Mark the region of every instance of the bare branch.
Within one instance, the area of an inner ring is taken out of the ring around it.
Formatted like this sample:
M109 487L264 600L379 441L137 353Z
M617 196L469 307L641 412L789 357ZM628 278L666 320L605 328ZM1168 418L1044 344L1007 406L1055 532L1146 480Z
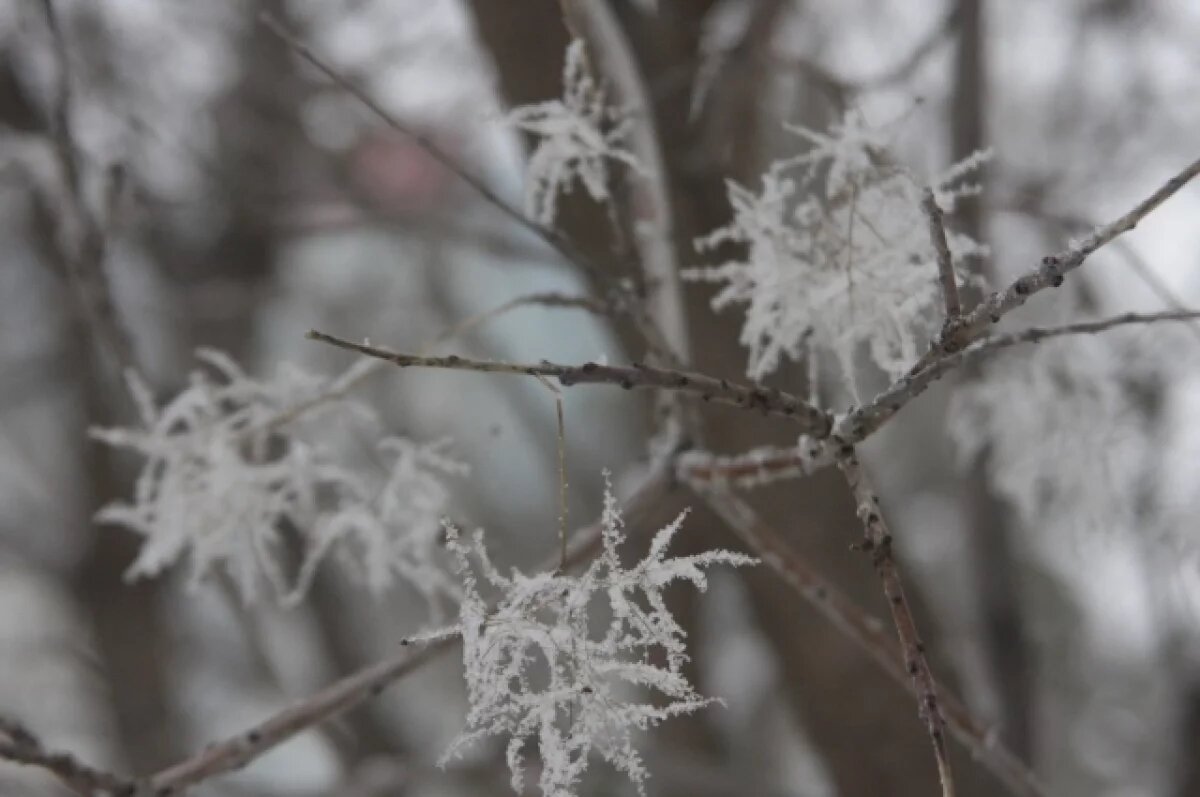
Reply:
M827 414L797 397L772 388L742 385L702 374L650 367L638 364L631 366L611 366L590 362L579 365L564 365L543 361L539 363L513 363L473 360L454 355L430 357L401 353L365 344L358 344L313 330L308 333L308 338L390 362L400 367L424 367L554 377L564 386L583 384L612 384L626 389L649 388L679 391L698 395L702 400L794 419L800 424L803 432L823 437L830 430L831 420Z
M949 248L943 221L943 212L938 205L932 189L925 190L921 206L928 220L930 238L936 254L940 283L943 294L947 323L952 323L962 315L962 308L954 271L952 257Z
M856 547L869 555L883 587L902 648L905 666L913 684L918 701L918 713L925 724L933 745L943 797L954 797L953 779L946 747L945 732L946 723L938 700L936 684L905 593L892 550L892 536L880 509L878 497L871 486L853 448L847 447L839 453L839 464L856 502L858 515L864 526L864 540Z
M1120 253L1122 259L1134 274L1165 306L1178 310L1187 310L1186 303L1176 291L1163 280L1128 240L1116 239L1110 244L1114 250ZM1010 200L999 205L993 204L993 208L1008 213L1025 216L1063 228L1094 229L1097 225L1081 217L1057 211L1052 211L1040 206L1028 207L1028 201ZM1188 326L1194 336L1200 338L1200 325L1193 324Z
M1126 326L1171 322L1186 322L1200 319L1200 310L1181 310L1145 314L1129 313L1107 319L1049 328L1032 328L1008 334L985 337L963 350L935 360L920 371L901 377L866 405L840 418L834 425L832 437L854 445L869 437L901 409L944 376L971 361L1000 349L1062 336L1078 334L1094 334Z
M172 794L212 777L240 769L273 748L308 728L330 719L368 699L379 695L390 685L450 648L456 637L447 636L430 643L415 652L407 650L341 680L233 738L210 745L197 755L156 774L148 780L153 794Z
M808 476L835 462L831 447L817 441L803 441L800 445L788 448L763 447L732 456L721 456L694 450L683 453L676 461L676 476L683 482L708 488L722 488L733 487L744 489L759 487L782 480Z
M964 317L962 323L944 331L934 342L930 351L909 372L914 373L925 368L936 358L959 351L981 336L990 325L999 321L1004 315L1025 304L1031 296L1049 287L1057 287L1062 284L1065 275L1076 269L1092 254L1121 235L1133 229L1148 215L1200 174L1200 160L1196 160L1170 179L1150 196L1114 221L1095 230L1081 241L1057 254L1045 257L1038 267L1029 271L1002 290L994 292Z
M1105 319L1087 322L1080 322L1054 327L1035 327L1008 334L990 336L977 341L964 354L968 357L974 357L999 349L1027 343L1034 343L1050 338L1072 335L1093 334L1112 330L1120 327L1136 325L1145 325L1168 322L1188 322L1200 320L1200 310L1181 309L1172 311L1163 311L1152 313L1127 313Z
M745 501L725 491L693 485L697 493L731 528L760 559L813 608L877 663L885 673L913 695L919 695L917 687L907 670L896 644L879 621L853 602L794 550L776 530L766 524ZM995 739L994 733L974 718L964 704L938 684L939 702L951 733L990 771L1000 779L1012 793L1021 797L1040 797L1047 792L1027 766Z
M134 350L129 334L117 314L105 266L108 244L107 228L124 182L123 171L118 168L109 169L105 175L104 208L92 209L85 192L82 163L71 120L71 109L73 100L71 64L64 35L53 0L42 0L42 8L51 37L58 70L51 115L54 150L63 182L62 190L50 200L57 200L57 248L86 318L97 333L98 338L107 344L121 369L135 366Z
M0 717L0 759L23 765L45 769L76 794L89 796L103 793L113 795L127 794L132 795L136 793L137 784L105 771L94 768L80 761L71 754L46 750L34 734L19 723L9 719Z

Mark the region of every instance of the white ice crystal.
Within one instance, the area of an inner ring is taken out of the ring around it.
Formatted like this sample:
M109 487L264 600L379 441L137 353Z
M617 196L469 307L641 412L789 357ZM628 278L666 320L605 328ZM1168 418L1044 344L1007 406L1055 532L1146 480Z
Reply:
M264 580L279 598L290 601L299 599L326 553L357 565L355 572L377 593L392 584L394 575L412 579L425 595L453 588L444 573L439 574L429 541L445 509L447 491L440 479L463 468L445 455L443 443L423 447L406 440L385 440L380 447L395 462L381 490L372 490L363 474L343 464L318 438L313 417L334 414L373 418L367 409L341 397L347 377L331 382L285 366L265 382L250 378L226 354L202 349L197 356L209 369L192 372L188 386L160 408L141 379L131 372L128 379L141 417L142 428L96 429L91 434L106 444L135 451L145 459L130 502L117 501L101 509L96 519L130 528L145 538L127 577L150 577L187 558L194 587L219 568L229 575L245 602L257 599ZM298 580L293 585L284 566L287 539L297 539L304 559Z
M553 226L559 194L568 193L577 179L591 198L599 203L609 201L609 161L617 161L640 173L644 169L633 155L621 145L631 125L631 119L623 119L607 105L604 93L589 74L583 40L574 40L567 48L563 78L564 98L514 108L505 119L513 127L536 137L536 145L527 165L525 202L527 211L542 226Z
M541 761L540 790L548 797L573 796L593 750L626 776L642 791L646 773L632 733L656 725L670 717L693 712L714 701L697 693L681 671L687 659L685 632L665 606L662 590L673 581L689 581L702 591L707 586L703 568L712 564L747 565L755 560L722 550L693 556L665 558L666 548L682 523L683 515L657 533L644 560L628 570L621 565L617 549L625 537L616 501L608 487L605 498L602 551L581 576L555 572L503 575L490 563L479 532L471 545L460 540L456 529L449 528L450 544L460 560L464 583L459 626L464 640L464 665L470 703L467 727L443 757L443 764L471 742L490 736L508 737L507 755L514 791L524 790L525 746L535 744ZM485 583L504 594L490 612L469 559L473 554Z
M854 357L864 345L875 363L890 375L898 375L916 359L927 336L942 319L937 311L940 301L937 266L921 204L924 185L889 159L882 132L870 128L853 112L826 134L795 128L813 147L799 157L775 163L763 176L761 192L730 181L727 186L734 220L696 243L702 251L728 244L739 248L743 255L715 266L687 269L684 277L721 285L711 304L718 310L734 304L747 306L740 341L749 348L748 374L757 380L775 370L783 358L800 359L812 351L834 354L847 381L853 386ZM952 211L955 199L974 189L956 184L987 156L980 154L966 160L930 181L941 208ZM967 237L948 230L949 243L961 281L968 279L964 260L983 253L983 247Z

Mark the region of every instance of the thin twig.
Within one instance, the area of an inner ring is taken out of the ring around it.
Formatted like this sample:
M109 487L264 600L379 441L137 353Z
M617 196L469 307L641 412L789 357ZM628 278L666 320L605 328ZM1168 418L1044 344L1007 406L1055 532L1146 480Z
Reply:
M920 395L938 380L967 363L1000 349L1039 341L1050 338L1079 334L1094 334L1126 326L1171 322L1185 322L1200 319L1200 310L1183 310L1143 314L1129 313L1101 320L1048 328L1032 328L1012 333L982 338L963 350L937 359L920 371L899 378L870 402L840 418L835 423L831 438L855 445L873 434L902 408Z
M1123 260L1134 274L1165 306L1178 310L1187 310L1187 304L1181 297L1146 261L1129 241L1117 238L1111 244L1112 248L1121 254ZM1025 203L1013 201L1000 205L993 205L993 208L1009 213L1026 216L1064 228L1094 229L1097 225L1081 217L1057 211L1051 211L1041 207L1028 208ZM1188 328L1194 336L1200 338L1200 325L1192 324Z
M473 360L453 355L430 357L402 353L366 344L355 343L313 330L306 337L368 356L388 361L400 367L424 367L554 377L564 386L583 384L612 384L626 389L643 388L674 390L698 395L702 400L794 419L800 424L802 432L822 436L828 433L831 423L830 416L799 398L775 389L743 385L701 374L658 368L637 364L630 366L612 366L590 362L579 365L564 365L543 361L539 363L513 363Z
M104 208L95 210L91 207L85 191L81 156L74 134L71 116L73 98L71 65L65 37L53 0L42 0L42 7L52 42L58 69L51 114L51 127L54 149L63 184L58 196L58 226L57 247L84 314L100 339L106 343L122 370L135 366L135 354L131 339L117 312L105 266L108 244L108 226L124 182L123 171L118 168L108 169L105 175Z
M560 556L558 567L558 572L566 572L567 566L568 482L567 477L565 420L562 391L543 375L535 377L551 392L554 397L556 412L556 429L557 475L559 491L559 510L557 527L558 531Z
M137 784L109 772L97 769L80 761L71 754L46 750L36 736L21 724L6 718L0 718L0 759L21 765L37 767L46 770L76 794L88 797L101 794L116 795L132 795L136 793Z
M216 776L240 769L273 748L306 729L332 718L372 697L380 695L388 686L424 664L453 645L455 637L447 636L427 644L417 651L404 650L392 657L342 679L230 739L210 745L198 754L152 776L148 781L154 794L176 794L188 787Z
M528 306L539 306L570 309L580 309L600 315L606 314L605 308L593 299L551 292L546 292L521 296L450 326L419 349L423 352L429 351L438 345L463 334L510 311ZM375 360L364 367L354 366L342 374L330 380L328 386L317 395L282 410L258 426L247 430L247 436L283 426L301 417L308 412L345 397L367 379L385 367L385 362Z
M544 292L525 295L517 297L496 307L465 319L448 328L436 337L434 344L442 343L471 331L479 326L513 310L530 306L540 306L549 308L578 309L601 316L609 316L609 311L601 302L587 297L575 296L553 292Z
M961 316L962 308L951 255L943 222L943 212L938 205L932 189L925 189L921 207L927 218L931 242L935 251L940 283L944 300L947 323L951 323Z
M1029 343L1034 343L1050 338L1073 335L1094 334L1132 325L1145 325L1169 322L1187 322L1200 320L1200 310L1180 309L1171 311L1162 311L1151 313L1127 313L1112 317L1095 321L1081 322L1053 327L1034 327L1011 333L986 337L976 342L969 350L972 357L980 355L999 349Z
M406 123L382 106L363 88L319 56L284 25L279 19L269 12L263 11L259 16L260 22L295 54L355 99L387 125L410 139L439 164L457 177L483 199L515 223L538 236L570 260L575 260L560 249L561 237L555 232L538 224L519 209L503 199L481 179L466 169L433 139Z
M565 572L567 565L567 534L568 512L568 489L566 455L566 439L563 402L561 394L555 390L557 426L558 467L560 512L559 514L560 554L559 570Z
M676 464L677 478L686 483L714 488L734 487L744 489L759 487L783 480L808 476L835 462L831 448L818 441L802 441L800 445L786 448L764 447L729 456L722 456L696 450L687 451L678 458Z
M585 255L567 236L528 217L522 210L503 199L482 180L467 169L431 138L405 123L372 98L369 93L318 55L269 12L259 14L259 21L295 54L355 99L387 125L411 140L490 205L519 226L533 233L567 261L582 269L599 285L605 286L606 303L613 313L625 313L631 318L648 347L664 358L664 362L673 365L677 363L673 352L666 347L663 334L631 288L613 277L615 270L603 266Z
M847 447L839 453L838 462L854 497L858 516L864 527L864 537L858 548L869 555L883 588L903 652L905 667L911 679L918 701L918 713L925 724L933 745L943 797L954 797L954 784L946 747L945 731L946 723L938 700L936 684L905 593L892 550L892 536L880 509L879 500L869 482L853 447Z
M893 680L915 696L920 693L905 667L900 651L881 623L853 602L791 547L778 531L767 525L745 501L725 491L693 484L697 493L717 515L721 517L755 554L775 572L781 579L854 644L866 653ZM997 740L995 733L973 717L965 705L942 686L937 685L939 700L950 733L962 744L1015 795L1022 797L1040 797L1046 794L1045 788L1022 761Z

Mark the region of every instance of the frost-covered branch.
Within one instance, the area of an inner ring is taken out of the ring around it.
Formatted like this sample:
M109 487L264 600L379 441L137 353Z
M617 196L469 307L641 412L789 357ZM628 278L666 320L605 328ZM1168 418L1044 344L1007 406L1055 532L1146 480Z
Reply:
M564 365L543 361L539 363L513 363L475 360L452 355L434 357L406 354L367 344L356 343L313 330L308 333L309 338L368 356L388 361L400 367L423 367L553 377L566 387L581 384L611 384L625 389L646 388L687 392L697 396L703 401L732 406L797 420L804 432L824 436L830 427L830 418L826 413L795 396L772 388L742 385L708 375L639 365L613 366L590 362L579 365Z

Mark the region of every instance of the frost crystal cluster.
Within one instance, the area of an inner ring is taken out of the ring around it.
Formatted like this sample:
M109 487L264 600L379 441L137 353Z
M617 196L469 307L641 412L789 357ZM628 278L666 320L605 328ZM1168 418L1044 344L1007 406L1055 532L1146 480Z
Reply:
M748 374L757 380L776 370L784 356L797 360L814 352L834 355L847 382L853 387L854 357L864 344L875 364L895 377L917 357L922 339L940 319L935 310L940 301L936 260L920 203L924 185L890 159L883 132L867 127L859 114L851 113L827 134L791 128L812 145L803 155L775 163L763 176L759 193L730 180L728 190L733 222L697 241L701 251L729 244L741 251L739 257L716 266L688 269L684 277L721 285L712 302L715 310L734 304L747 306L740 342L749 348ZM960 182L987 157L977 153L931 181L941 208L951 210L957 198L977 190ZM960 270L966 258L983 254L982 246L964 235L948 232L949 245Z
M467 727L443 757L443 763L472 741L495 735L508 736L507 755L514 790L523 793L525 745L533 743L541 759L540 789L548 797L573 796L593 750L632 780L642 793L646 773L631 735L676 715L691 713L713 702L697 693L681 671L687 659L685 633L664 605L663 588L675 581L689 581L702 591L707 586L703 568L712 564L747 565L755 560L722 550L691 556L666 559L666 549L682 523L683 515L657 533L644 560L628 570L621 565L617 550L625 535L615 499L609 487L605 496L602 552L579 577L556 572L503 575L490 563L480 533L469 546L450 528L451 546L460 560L464 584L460 619L470 708ZM490 611L469 560L473 553L485 582L503 593L497 606Z
M957 388L948 409L948 429L964 461L970 461L986 450L989 477L996 490L1014 506L1025 526L1039 533L1094 531L1123 532L1137 525L1137 492L1152 453L1144 431L1135 427L1138 414L1127 391L1128 366L1109 348L1109 342L1087 336L1040 343L1035 351L1012 352L989 364L984 378Z
M576 180L580 181L590 197L597 202L609 201L609 161L617 161L640 173L644 169L631 152L622 147L622 143L632 121L621 118L607 106L604 94L589 74L584 44L581 40L574 40L567 49L563 76L564 94L562 99L515 107L505 119L515 129L531 134L538 140L527 165L525 202L527 211L538 224L549 227L554 224L559 193L568 193Z
M340 397L357 374L353 371L331 383L285 366L269 381L252 380L226 354L202 349L197 356L209 369L192 372L188 386L160 409L136 373L128 377L143 427L93 430L93 436L110 445L134 450L144 458L132 501L113 503L99 511L98 520L128 527L145 538L128 577L152 576L188 557L193 587L220 568L228 574L246 602L254 601L265 581L278 597L289 602L301 598L322 559L335 555L376 593L390 587L397 575L411 583L427 597L458 592L437 560L440 523L448 495L443 478L464 472L464 466L445 455L443 442L423 446L397 437L382 441L379 452L391 465L381 485L343 463L320 441L314 417L336 413L374 422L369 410ZM289 578L285 565L288 539L298 540L303 558L298 577Z

